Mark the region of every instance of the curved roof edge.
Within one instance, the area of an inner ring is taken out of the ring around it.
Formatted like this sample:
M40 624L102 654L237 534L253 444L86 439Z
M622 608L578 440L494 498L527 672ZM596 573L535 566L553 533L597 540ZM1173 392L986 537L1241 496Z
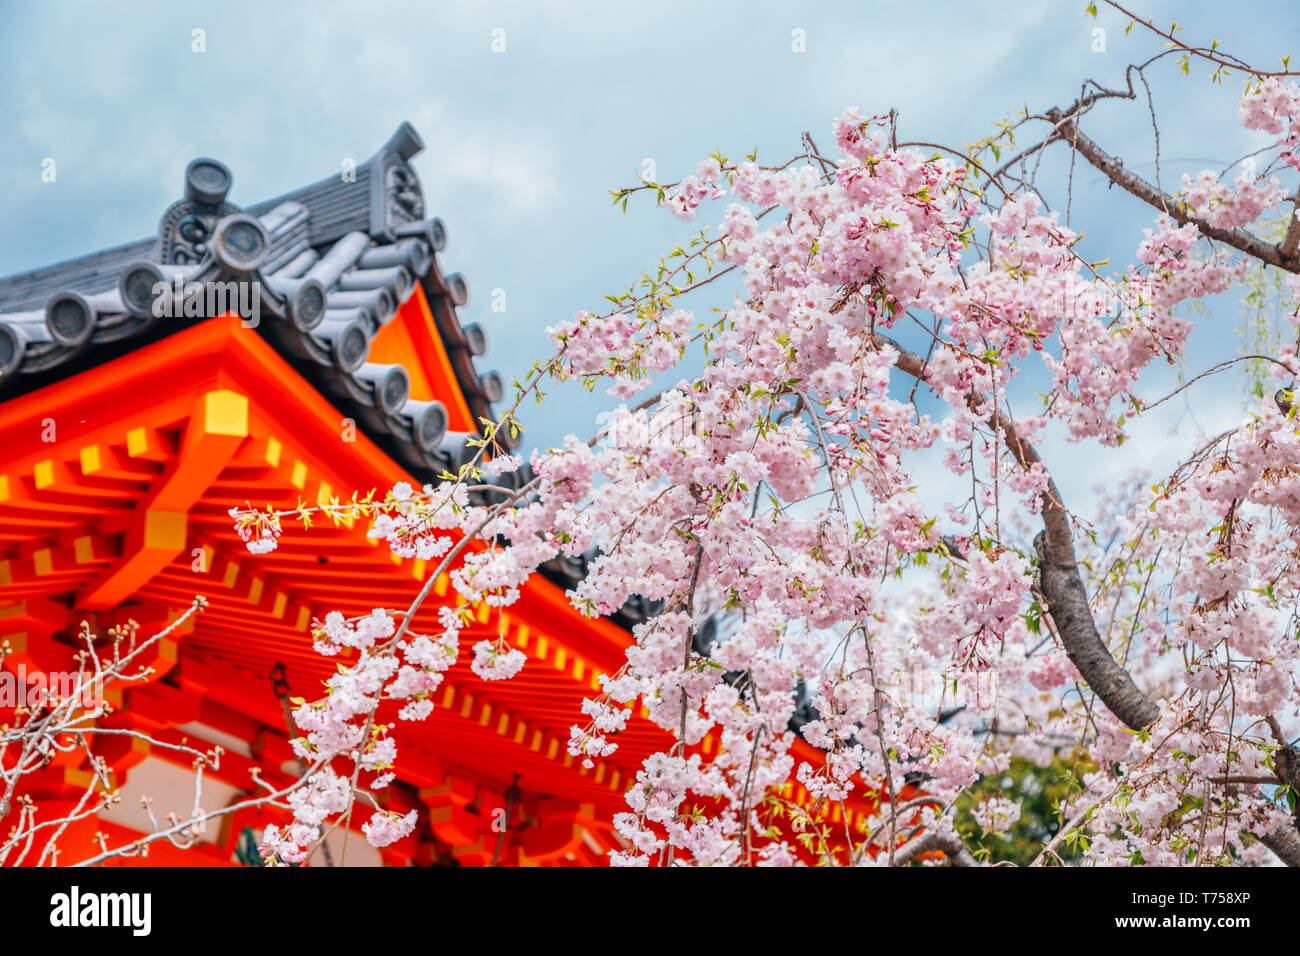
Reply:
M440 401L410 398L411 375L403 364L370 362L371 341L420 287L472 418L494 417L491 405L503 397L505 383L498 371L478 372L475 359L487 351L487 335L479 324L462 324L458 310L469 302L469 285L462 275L443 271L441 256L448 242L443 220L428 216L421 184L409 161L425 147L414 127L404 122L382 148L365 163L281 196L242 208L227 201L234 177L224 163L198 157L186 167L183 197L164 210L155 236L0 280L0 403L96 366L203 320L232 311L243 317L313 386L409 473L432 484L444 470L454 472L475 452L466 442L475 434L449 431L447 410ZM585 577L592 555L556 558L540 568L545 577L568 590ZM610 618L627 629L651 614L649 603L635 597Z

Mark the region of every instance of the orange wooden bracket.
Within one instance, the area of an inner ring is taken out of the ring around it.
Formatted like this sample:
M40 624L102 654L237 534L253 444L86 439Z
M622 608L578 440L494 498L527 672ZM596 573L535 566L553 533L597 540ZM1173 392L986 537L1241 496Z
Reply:
M51 633L62 631L67 627L69 616L68 608L61 603L47 598L36 596L27 596L6 603L0 607L0 637L10 634L25 633L33 631Z
M58 689L64 683L59 676L74 674L78 669L75 649L69 645L55 640L49 631L32 630L8 635L4 639L8 646L4 662L5 669L25 677L27 681L38 680L42 687Z
M570 801L552 799L540 801L537 811L542 823L538 826L530 828L524 832L519 854L522 862L539 863L563 858L567 854L575 851L584 839L586 829L595 822L594 806L590 804L576 804Z
M225 389L206 392L197 399L176 459L147 499L138 504L134 519L126 530L121 559L82 590L76 603L87 610L110 608L124 601L183 551L187 543L188 510L217 477L249 433L249 404L247 396Z

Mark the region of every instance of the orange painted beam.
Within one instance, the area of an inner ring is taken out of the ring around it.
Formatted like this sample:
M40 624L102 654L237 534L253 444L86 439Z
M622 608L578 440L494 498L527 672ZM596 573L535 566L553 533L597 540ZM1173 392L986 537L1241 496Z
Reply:
M349 532L324 527L308 536L286 521L281 550L261 557L242 553L224 511L249 496L255 504L315 501L323 486L341 497L413 479L364 434L343 446L337 409L300 377L264 339L225 316L200 324L76 376L0 405L0 447L6 448L5 473L26 495L17 509L0 502L0 523L12 523L15 511L50 519L53 525L0 547L25 576L38 555L73 555L88 578L131 547L124 540L148 510L186 512L186 537L205 554L207 575L191 574L188 557L172 549L135 593L143 600L175 603L206 592L213 602L181 649L176 692L166 682L128 691L128 705L161 708L179 724L193 717L181 700L216 702L267 727L255 758L271 768L291 758L280 724L284 717L264 675L276 659L289 665L295 693L311 695L331 665L315 656L298 620L316 608L393 603L403 584L415 588L426 569L413 562L395 570L383 548L351 548L348 540L364 543L361 527ZM401 784L426 788L426 803L438 805L446 835L460 829L459 858L465 863L489 861L497 843L489 812L512 771L522 771L524 789L592 801L606 817L641 759L667 735L638 717L620 737L620 757L583 772L565 750L566 730L596 673L618 668L630 635L607 620L582 618L560 588L537 576L524 585L522 601L507 611L509 635L530 653L530 664L516 681L486 686L470 676L464 658L448 676L428 725L404 725L400 749L421 758L402 762ZM194 453L195 398L222 389L249 396L246 436L207 485L177 477L177 462ZM416 376L416 355L430 394L447 404L455 428L462 397L420 292L403 307L406 318L393 335L399 353L372 352L372 361L401 360ZM553 822L561 825L533 847L561 864L601 859L608 835L587 825L567 826L556 806L537 814L538 835ZM60 456L33 436L31 426L35 413L59 415ZM50 493L75 495L84 487L92 518L88 521L61 514ZM113 482L140 483L135 511L112 507ZM441 795L448 778L433 754L462 782ZM502 860L522 860L512 834ZM444 586L434 591L441 602L456 596ZM496 617L475 625L494 633ZM798 754L816 762L812 748L801 747ZM464 407L460 427L474 427ZM472 799L480 814L465 809Z
M480 424L474 420L453 369L422 288L417 285L413 294L400 308L397 314L372 340L369 358L371 362L386 364L402 363L411 377L411 398L418 400L439 400L447 407L449 430L480 432ZM410 361L414 355L419 362Z
M63 603L39 596L25 596L0 605L0 636L32 630L47 633L53 633L64 629L68 622L69 616L68 608Z
M37 682L42 690L69 691L79 669L75 649L70 645L55 641L48 630L31 630L7 634L3 639L8 646L4 661L4 668L16 674L24 674L29 682Z
M91 610L110 608L125 601L186 549L189 509L206 491L249 434L249 404L247 396L225 389L208 391L196 400L177 457L148 498L138 505L136 517L126 531L122 559L80 592L76 598L77 606Z

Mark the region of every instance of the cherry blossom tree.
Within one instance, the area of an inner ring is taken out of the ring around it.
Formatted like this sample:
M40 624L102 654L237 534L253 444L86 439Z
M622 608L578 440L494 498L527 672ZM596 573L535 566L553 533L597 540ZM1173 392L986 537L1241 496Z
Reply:
M826 152L806 135L799 155L779 166L714 154L676 184L644 183L614 192L616 205L647 197L686 221L725 201L719 229L702 230L604 308L553 325L554 352L518 381L514 402L485 427L476 459L436 484L291 512L236 510L231 517L252 551L273 549L283 520L359 519L399 557L429 561L426 583L411 606L316 622L317 652L357 651L319 699L298 705L296 750L312 770L288 797L295 823L267 829L263 852L270 862L304 861L368 790L387 786L400 759L401 723L427 718L443 674L460 655L458 630L476 606L508 607L540 564L558 555L596 555L570 599L586 615L611 614L635 593L663 608L634 629L624 664L574 716L569 752L591 764L611 755L635 702L676 742L645 761L613 823L628 846L611 860L620 865L900 865L925 860L972 866L986 859L953 824L961 806L986 834L1013 826L1021 808L989 787L1016 757L1045 762L1065 755L1078 772L1033 863L1213 865L1300 861L1297 599L1300 586L1300 430L1292 397L1300 332L1300 87L1289 69L1263 70L1134 17L1162 48L1109 86L1088 80L1073 103L1026 114L969 148L907 141L897 113L844 110ZM1274 349L1186 370L1180 396L1254 362L1277 382L1277 396L1251 399L1242 425L1187 445L1175 469L1112 489L1091 514L1064 498L1041 444L1054 436L1106 456L1164 401L1152 366L1185 362L1193 302L1240 288L1259 269L1284 278L1286 335ZM1108 100L1151 106L1149 74L1167 68L1210 68L1216 82L1242 84L1238 122L1268 138L1251 175L1213 169L1172 186L1139 176L1087 132L1089 113ZM1057 199L1037 178L1043 158L1063 154L1092 166L1152 213L1140 245L1101 264L1081 257L1068 186ZM625 401L594 434L520 460L497 441L554 382L575 380ZM794 778L822 805L868 790L882 797L866 829L784 826L793 810L777 789ZM472 670L485 680L509 679L528 663L501 639L474 645ZM413 620L444 571L467 603L440 610L437 631L416 633ZM379 847L411 831L415 816L375 815L366 836ZM794 727L823 757L813 765L793 757ZM942 694L917 694L916 675L938 675ZM395 726L375 719L386 700L401 707ZM720 623L715 642L697 638L707 619ZM811 704L811 719L791 725L800 704Z
M143 633L135 620L100 635L83 621L78 634L77 671L59 675L59 681L33 682L9 710L0 731L0 818L9 817L9 825L0 838L0 866L88 866L128 857L148 858L150 846L161 841L183 850L197 845L215 821L244 809L272 805L295 810L310 800L316 805L324 804L328 760L302 764L302 774L277 788L263 780L255 767L252 780L256 794L208 811L203 807L207 773L220 770L224 749L218 745L203 751L185 743L161 739L141 729L106 726L102 719L115 713L112 699L156 676L150 660L158 644L207 608L207 600L199 595L175 621L152 633ZM160 819L147 793L140 798L149 821L149 831L131 840L111 839L101 831L95 832L95 850L86 855L81 846L68 847L64 839L71 826L97 819L123 801L107 760L93 749L95 740L121 737L189 759L194 772L192 809L188 816L170 812ZM66 810L52 812L39 795L41 776L54 761L82 760L88 772ZM392 825L391 817L371 821L377 833ZM0 665L10 653L8 641L0 643ZM321 855L332 865L327 849Z

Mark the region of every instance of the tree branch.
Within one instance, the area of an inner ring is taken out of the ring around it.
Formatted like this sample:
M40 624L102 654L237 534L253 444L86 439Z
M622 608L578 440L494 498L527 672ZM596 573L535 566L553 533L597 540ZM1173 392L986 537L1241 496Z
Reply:
M943 852L950 866L967 867L976 867L981 866L967 849L959 837L954 833L927 832L897 849L893 855L893 865L900 866L907 865L923 854L931 852Z
M1095 625L1073 547L1071 527L1058 487L1048 472L1048 487L1040 497L1044 528L1033 540L1040 563L1040 586L1068 657L1107 708L1130 729L1138 730L1157 720L1160 707L1139 689L1128 672L1111 656ZM954 839L957 845L949 856L952 865L975 865L959 840L953 835L926 834L895 852L895 864L900 865L931 849L949 851L939 842ZM1295 826L1282 825L1267 833L1254 835L1287 865L1300 868L1300 822ZM1003 430L1008 450L1025 470L1042 461L1035 448L1018 436L1013 421L997 410L988 418L991 427ZM923 381L925 361L886 336L872 333L876 347L886 345L898 352L897 368ZM1279 737L1282 746L1274 760L1281 776L1288 781L1300 767L1300 756ZM1063 829L1040 857L1051 851L1069 827ZM983 405L983 399L975 399L975 405Z
M1256 834L1257 838L1276 855L1289 867L1300 867L1300 834L1295 827L1283 824L1266 834Z
M1274 245L1243 229L1225 229L1213 226L1189 213L1185 205L1124 167L1122 159L1108 153L1079 129L1075 116L1053 107L1044 114L1056 127L1043 144L1058 140L1064 141L1115 184L1182 224L1193 223L1204 236L1220 241L1265 263L1295 273L1300 273L1300 255L1295 247L1300 240L1298 235L1287 250L1286 243Z
M1035 548L1039 555L1042 591L1068 657L1104 704L1129 728L1137 730L1155 721L1160 712L1158 705L1139 689L1129 674L1113 657L1103 642L1094 622L1073 546L1070 521L1054 479L1048 473L1048 487L1040 498L1044 529L1035 539ZM989 425L1004 432L1008 449L1021 467L1027 470L1041 459L1034 447L1019 437L1012 420L995 410L989 418ZM887 337L875 334L875 341L898 351L897 367L911 375L924 378L923 359ZM974 400L976 405L984 404L983 398Z
M1295 258L1300 251L1300 190L1298 190L1292 201L1293 210L1286 234L1279 248L1284 259Z

